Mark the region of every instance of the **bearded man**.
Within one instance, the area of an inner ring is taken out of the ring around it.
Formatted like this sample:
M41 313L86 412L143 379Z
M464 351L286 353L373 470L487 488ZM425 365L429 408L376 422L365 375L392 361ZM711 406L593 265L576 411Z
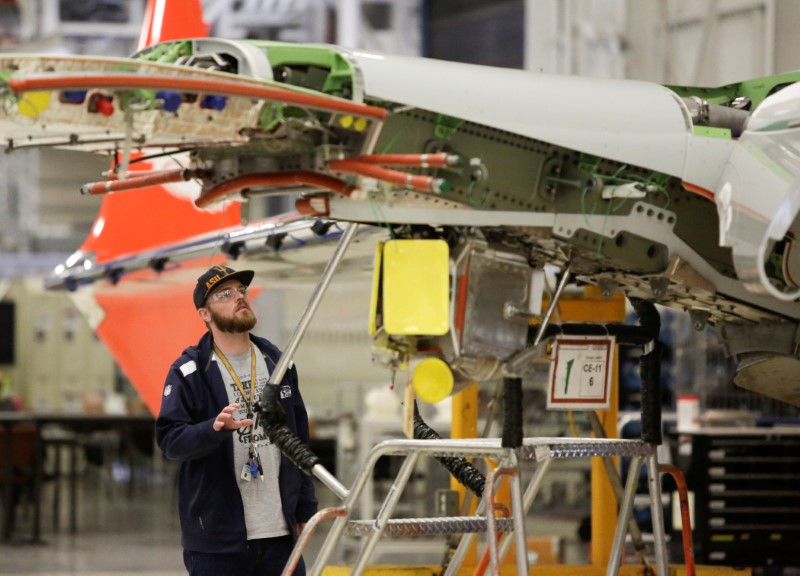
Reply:
M186 348L170 368L164 388L160 412L156 422L157 444L168 459L181 462L179 477L179 507L184 563L191 576L231 575L280 575L304 526L318 508L312 480L271 444L259 423L256 405L268 396L284 408L286 424L301 440L309 441L307 413L299 390L296 370L292 365L278 386L267 382L282 353L269 341L251 334L257 320L248 300L248 288L255 274L250 270L237 271L224 266L214 266L199 277L192 297L200 318L208 329L197 345ZM295 569L295 574L306 574L302 558Z

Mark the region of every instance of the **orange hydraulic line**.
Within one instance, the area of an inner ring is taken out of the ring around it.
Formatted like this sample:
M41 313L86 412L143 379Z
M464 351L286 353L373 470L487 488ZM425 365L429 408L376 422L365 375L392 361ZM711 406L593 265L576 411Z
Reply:
M678 489L681 513L683 538L684 558L687 576L696 576L695 562L692 544L691 519L690 518L688 498L688 488L683 474L681 470L675 466L661 464L659 468L661 472L670 474L674 479Z
M709 190L693 184L683 181L682 180L682 185L685 190L695 193L713 202L715 199L714 193Z
M347 160L370 164L399 166L444 167L457 165L460 161L460 156L446 153L434 153L432 154L376 154L356 156L348 158Z
M306 197L300 198L295 201L295 208L300 214L309 216L329 216L330 208L329 198L325 195L320 194Z
M81 194L100 195L112 192L125 191L139 189L174 182L178 182L189 179L194 176L194 172L180 168L170 170L154 171L149 174L141 176L135 176L125 179L112 179L105 181L89 183L81 186Z
M347 517L348 513L346 506L330 507L320 510L307 522L307 526L298 537L296 546L299 546L300 555L310 540L315 530L322 521L331 518ZM300 559L299 554L292 563L286 566L292 575Z
M195 205L199 208L205 208L214 203L248 188L294 185L304 185L327 189L335 193L349 196L356 188L339 179L327 175L309 171L289 171L286 172L247 174L230 179L212 188L195 200Z
M17 94L32 91L90 89L156 89L173 90L181 92L208 93L222 95L251 97L269 101L275 101L376 119L383 120L389 115L386 109L365 105L333 97L293 92L285 89L215 80L118 73L104 73L100 74L62 75L53 74L13 78L4 83Z
M732 201L731 205L735 210L759 222L766 222L768 219L761 214L752 209ZM693 192L715 203L715 193L703 188L686 182L682 182L682 186L688 191Z
M149 176L156 173L162 173L162 170L133 170L128 172L128 178L137 178L145 176ZM118 173L112 170L102 172L102 175L109 180L116 180L120 179Z
M410 187L420 191L433 192L439 191L439 186L442 179L436 179L430 176L426 176L414 175L353 160L345 159L347 160L332 160L328 162L328 168L334 171L339 172L360 175L395 184Z
M483 576L484 573L490 562L490 554L488 548L486 548L480 560L473 573L473 576ZM509 508L502 504L495 503L494 506L496 512L498 512L501 518L509 518L511 515ZM501 534L499 531L496 536L498 545L500 542Z
M495 502L495 476L517 476L519 473L517 469L511 468L503 468L505 469L494 468L487 477L484 490L483 498L488 502L486 511L487 517L487 524L489 515L495 518L495 511L500 512L501 517L505 513L510 514L508 507L501 503ZM484 563L483 557L476 568L475 576L478 576L478 571ZM484 556L490 555L489 543L484 551ZM494 567L495 569L495 574L499 574L500 570L500 565ZM485 571L485 564L481 571ZM487 538L488 536L488 523L487 525ZM491 558L486 561L487 565Z

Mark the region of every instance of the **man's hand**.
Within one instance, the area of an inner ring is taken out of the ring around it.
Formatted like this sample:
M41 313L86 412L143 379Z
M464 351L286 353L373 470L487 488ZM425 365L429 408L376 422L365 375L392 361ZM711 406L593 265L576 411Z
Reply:
M233 430L249 426L253 424L253 419L247 418L238 421L234 420L233 415L238 409L240 405L239 403L231 403L222 410L213 423L213 429L218 432L222 430Z
M306 522L302 522L297 524L296 529L296 533L297 537L299 537L304 529L307 523Z

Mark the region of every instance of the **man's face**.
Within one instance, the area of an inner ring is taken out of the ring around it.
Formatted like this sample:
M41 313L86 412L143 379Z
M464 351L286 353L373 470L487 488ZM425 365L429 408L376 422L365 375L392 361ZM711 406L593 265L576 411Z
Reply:
M233 333L249 332L255 325L257 320L250 306L244 285L238 280L231 280L218 286L206 299L205 308L209 311L210 321L220 332Z

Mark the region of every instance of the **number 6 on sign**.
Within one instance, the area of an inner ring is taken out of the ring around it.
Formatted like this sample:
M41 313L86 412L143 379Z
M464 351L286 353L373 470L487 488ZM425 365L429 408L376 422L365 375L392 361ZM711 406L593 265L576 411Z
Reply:
M558 336L553 346L553 359L550 370L550 384L548 394L547 408L554 410L598 410L608 409L610 404L611 375L614 358L615 337Z

